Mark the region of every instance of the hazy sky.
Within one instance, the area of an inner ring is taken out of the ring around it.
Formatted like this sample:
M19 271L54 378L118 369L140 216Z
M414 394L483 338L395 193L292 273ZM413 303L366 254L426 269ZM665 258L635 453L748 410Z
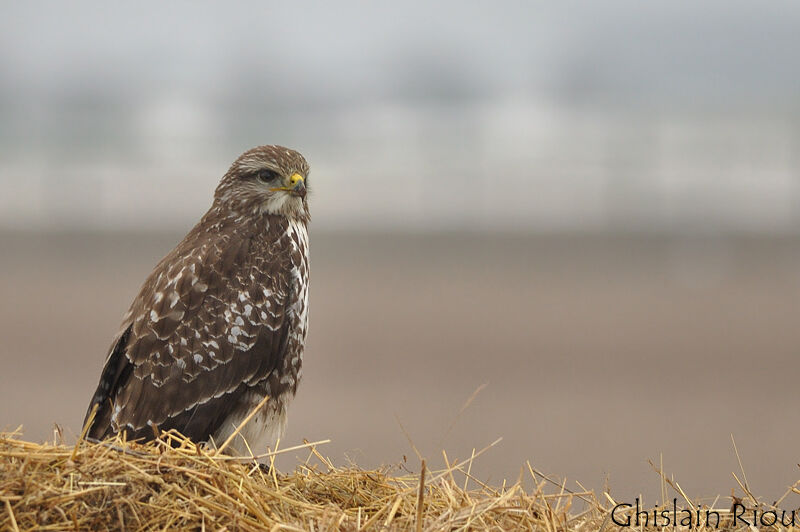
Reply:
M800 37L800 5L786 1L679 1L643 2L633 0L598 2L256 2L143 2L120 4L101 2L5 2L0 23L0 65L5 90L25 89L54 90L78 86L88 77L102 90L137 92L146 97L147 91L188 90L210 95L222 93L237 76L263 80L280 96L291 99L351 100L355 98L412 97L441 89L440 95L505 94L530 91L586 97L595 94L616 98L647 97L677 99L736 97L767 101L775 97L793 98L800 81L800 69L794 68Z
M800 208L797 160L800 72L795 66L800 43L800 4L792 2L690 1L641 2L632 0L603 2L206 2L145 2L118 4L103 2L3 2L0 20L0 225L140 225L144 216L153 226L186 222L207 205L214 182L238 153L258 143L283 143L302 149L311 159L318 182L317 211L330 226L394 225L471 227L592 227L623 224L795 227ZM507 198L493 186L500 172L514 183L515 196ZM432 191L426 184L445 175L448 192ZM368 180L369 187L344 188L338 185L350 178ZM160 205L153 199L152 188L158 187Z

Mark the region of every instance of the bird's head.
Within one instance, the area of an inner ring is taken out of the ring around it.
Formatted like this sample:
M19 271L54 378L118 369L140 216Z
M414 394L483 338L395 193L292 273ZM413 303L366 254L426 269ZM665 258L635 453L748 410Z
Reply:
M307 201L309 165L303 156L296 151L278 145L265 145L248 150L235 161L222 179L215 192L215 204L238 214L268 214L308 220L309 214Z

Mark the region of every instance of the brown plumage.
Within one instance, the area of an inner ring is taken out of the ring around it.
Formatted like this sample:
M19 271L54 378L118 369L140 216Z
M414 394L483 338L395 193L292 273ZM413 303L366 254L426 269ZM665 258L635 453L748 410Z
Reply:
M98 408L87 436L98 440L126 430L128 438L153 438L154 427L163 430L175 429L198 442L213 439L218 445L267 394L270 398L265 408L249 423L230 449L236 453L261 452L281 436L285 426L287 402L294 396L301 373L302 356L307 329L308 267L308 164L299 153L279 146L261 146L245 152L234 162L217 187L211 208L188 234L152 271L132 304L111 347L98 386L87 411L87 422L95 404Z

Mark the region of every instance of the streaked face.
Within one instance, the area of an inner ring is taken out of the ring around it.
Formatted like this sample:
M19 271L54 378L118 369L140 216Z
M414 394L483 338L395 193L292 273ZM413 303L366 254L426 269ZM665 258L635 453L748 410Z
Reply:
M216 200L227 203L234 210L239 212L250 210L257 214L283 215L289 217L308 216L307 200L309 166L305 159L296 151L278 146L262 146L248 151L238 158L221 182L216 193Z

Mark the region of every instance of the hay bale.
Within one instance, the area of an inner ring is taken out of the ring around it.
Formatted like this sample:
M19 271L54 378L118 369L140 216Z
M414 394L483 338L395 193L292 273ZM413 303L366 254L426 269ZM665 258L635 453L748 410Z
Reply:
M453 464L442 471L412 472L397 467L372 470L335 466L317 451L318 442L291 449L309 455L291 474L279 474L274 467L267 470L251 460L232 459L171 433L154 442L139 445L118 439L98 444L79 440L76 445L27 442L17 433L0 433L0 530L50 529L55 530L119 529L130 530L174 529L224 530L442 530L466 527L473 530L524 529L564 530L578 527L597 528L608 512L591 493L543 492L547 482L530 470L529 485L533 477L533 490L525 492L522 479L513 485L496 488L487 486L469 476L470 460ZM582 502L583 513L574 514L573 502ZM264 457L269 462L275 454Z

